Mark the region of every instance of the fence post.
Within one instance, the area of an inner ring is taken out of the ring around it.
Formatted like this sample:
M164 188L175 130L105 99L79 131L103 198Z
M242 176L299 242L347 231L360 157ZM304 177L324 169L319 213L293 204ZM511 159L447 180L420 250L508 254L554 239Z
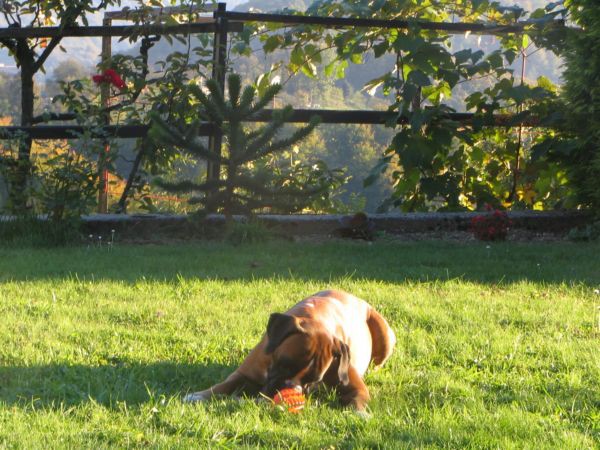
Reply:
M223 15L226 11L226 3L218 3L217 9L213 14L215 21L216 27L214 35L213 52L212 77L218 84L223 94L225 90L226 61L227 57L228 21ZM215 129L209 137L209 151L221 155L222 151L222 135L220 126L217 122ZM207 162L207 181L220 179L220 163L215 163Z
M106 138L103 143L103 154L98 155L98 168L100 176L98 199L98 213L104 214L108 212L108 182L109 175L107 165L105 159L110 151L110 143ZM110 61L112 54L112 44L110 36L102 36L102 65L105 69L106 64ZM101 83L101 107L107 111L110 103L110 87L109 83ZM106 112L103 119L106 126L110 125L110 112ZM108 18L103 18L103 26L108 27L112 26L112 19Z

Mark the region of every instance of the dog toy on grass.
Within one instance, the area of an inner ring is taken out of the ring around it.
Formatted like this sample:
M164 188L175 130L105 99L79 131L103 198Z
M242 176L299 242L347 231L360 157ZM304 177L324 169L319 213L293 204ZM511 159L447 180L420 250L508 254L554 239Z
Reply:
M274 405L281 405L287 408L290 413L298 413L304 408L306 400L300 385L295 387L288 387L284 388L277 392L273 398Z

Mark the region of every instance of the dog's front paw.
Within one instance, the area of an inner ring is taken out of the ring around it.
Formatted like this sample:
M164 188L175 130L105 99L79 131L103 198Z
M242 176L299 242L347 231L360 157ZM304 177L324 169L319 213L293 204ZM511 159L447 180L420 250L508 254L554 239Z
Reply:
M213 394L210 390L205 390L203 391L197 392L189 394L188 394L183 398L183 402L188 403L204 402L212 398Z
M361 409L363 410L355 410L354 412L359 419L367 420L371 419L372 415L365 409Z

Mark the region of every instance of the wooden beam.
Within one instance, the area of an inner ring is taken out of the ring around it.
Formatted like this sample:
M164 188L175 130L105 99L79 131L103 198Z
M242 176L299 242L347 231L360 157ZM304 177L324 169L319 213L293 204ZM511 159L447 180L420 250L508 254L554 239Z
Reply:
M199 6L194 5L184 6L162 7L155 8L139 9L125 9L118 11L111 11L105 12L104 17L113 20L129 20L136 19L141 16L159 20L163 17L175 15L180 15L185 14L190 15L198 13L212 13L215 9L215 5L210 4Z
M365 124L380 125L385 124L392 120L396 114L385 111L359 110L324 110L302 109L294 109L293 113L288 122L291 123L308 123L313 116L319 116L323 124ZM494 116L494 122L484 126L511 127L521 125L528 127L538 127L545 128L549 126L542 123L538 117L528 117L516 123L512 123L514 116L507 114L499 114ZM472 113L451 113L442 117L463 124L471 124L476 115ZM275 110L270 109L266 109L252 116L248 121L253 122L266 122L270 121ZM410 120L406 117L401 117L397 119L397 124L406 124Z
M382 125L387 123L391 115L385 111L351 110L318 110L296 109L288 123L308 123L311 117L317 115L321 117L321 122L325 124L361 124ZM26 127L14 126L0 127L0 139L8 139L15 138L15 133L29 133L33 139L74 139L84 132L84 127L72 125L63 125L49 126L42 126ZM532 116L514 123L514 115L495 115L493 123L484 123L484 126L503 127L515 127L521 125L528 127L551 128L539 118ZM114 126L103 127L104 132L111 137L122 138L138 138L146 136L149 128L147 125L136 125ZM443 117L463 125L470 125L476 115L470 113L452 113ZM274 110L269 109L255 115L247 121L251 122L270 122ZM200 130L202 136L211 136L216 130L216 126L210 123L204 123ZM408 118L402 117L396 120L398 124L408 124Z
M118 37L134 35L161 35L184 34L207 33L214 33L217 27L213 18L208 18L207 22L172 25L154 24L150 25L128 26L116 26L106 27L104 26L70 27L62 29L59 27L50 27L0 28L0 39L5 38L30 38L53 37L59 36L66 37L103 37L107 36ZM228 24L227 32L239 32L243 31L243 23Z
M509 25L490 23L463 23L433 22L413 20L392 20L357 18L346 18L315 16L287 15L277 14L250 13L228 11L223 15L231 21L248 22L264 22L294 25L320 25L328 28L349 27L379 28L392 29L404 29L415 27L427 30L444 31L451 34L462 34L469 32L474 34L495 35L523 32L527 27L536 26L534 22L524 21ZM557 26L565 25L563 20L556 20L551 23Z
M86 131L85 127L73 125L46 125L44 126L26 127L12 126L0 127L0 139L15 139L19 134L28 133L33 139L46 140L54 140L77 139ZM149 125L126 125L118 126L112 125L110 126L102 127L97 137L101 140L107 136L117 138L141 138L148 135ZM200 132L202 136L208 136L213 133L214 127L212 124L206 123L201 127Z

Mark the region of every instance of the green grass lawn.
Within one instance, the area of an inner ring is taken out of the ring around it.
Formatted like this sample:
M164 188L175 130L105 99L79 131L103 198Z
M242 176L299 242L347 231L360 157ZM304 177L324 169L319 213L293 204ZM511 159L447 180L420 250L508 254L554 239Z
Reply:
M600 245L559 243L545 244L462 244L442 242L312 243L274 242L236 247L214 242L172 246L121 246L114 249L0 250L0 448L113 448L117 447L210 448L399 448L432 447L511 448L595 448L600 443ZM253 401L225 399L198 405L182 404L183 394L207 387L230 373L259 339L270 313L284 310L307 295L328 287L345 289L369 301L387 317L399 338L395 353L386 367L366 377L372 396L369 420L340 408L326 391L310 398L304 413L295 416Z

